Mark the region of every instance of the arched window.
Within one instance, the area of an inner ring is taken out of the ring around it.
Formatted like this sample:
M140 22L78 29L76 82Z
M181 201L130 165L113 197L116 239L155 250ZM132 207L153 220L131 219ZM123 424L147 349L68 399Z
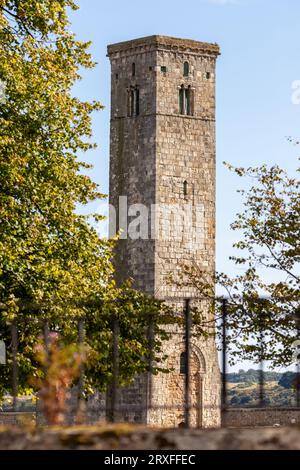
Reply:
M140 111L140 97L139 88L137 87L131 87L128 91L128 116L130 117L134 117L139 115Z
M183 189L184 197L187 197L188 195L188 182L186 181L184 181L183 185Z
M135 92L135 116L138 116L140 111L140 102L139 89L140 88L136 87Z
M189 63L186 61L185 63L184 61L183 74L185 77L189 76Z
M191 93L191 88L189 85L187 89L185 89L185 110L186 110L185 114L187 115L191 115L191 99L190 101Z
M179 113L182 115L187 115L192 116L194 113L194 92L190 85L186 88L182 84L179 90Z
M131 90L129 87L127 90L127 116L130 117L131 115L131 108L132 110L131 106L132 96Z
M182 352L180 356L180 374L186 374L186 353L184 352Z
M136 67L135 63L132 63L132 75L134 78L136 71Z
M186 89L187 94L186 99L187 103L186 108L187 111L186 114L192 116L193 114L193 91L190 85L189 84L187 91Z
M184 104L185 98L185 92L184 85L181 85L181 88L179 90L179 102L180 114L185 114L185 108Z
M132 117L134 116L134 106L135 96L135 92L134 88L131 87L130 92L130 103L129 107L130 113L129 111L129 116Z

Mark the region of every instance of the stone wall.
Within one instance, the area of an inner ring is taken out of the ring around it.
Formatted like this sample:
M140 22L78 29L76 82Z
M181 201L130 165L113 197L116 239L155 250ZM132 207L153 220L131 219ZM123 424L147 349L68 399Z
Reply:
M260 409L241 408L237 409L232 409L222 412L222 427L233 428L248 428L281 426L300 425L300 409L294 408L266 408ZM174 427L178 427L178 422L184 419L184 411L181 399L177 394L183 390L183 378L174 374L169 376L165 384L168 393L163 394L161 389L153 390L153 398L150 410L150 420L163 428ZM38 413L34 412L0 412L0 425L12 425L19 426L37 423L43 426L46 422L43 415L40 410ZM134 401L136 389L138 394L143 388L137 383L136 388L132 387L130 396L124 394L123 401L123 405L126 405L126 411L122 410L124 421L134 421L139 422L146 418L140 416L141 411ZM105 421L105 404L101 398L101 401L93 405L89 404L87 408L86 422L91 425ZM197 406L196 382L195 381L191 392L192 396L191 425L194 427L205 427L205 417L202 417L203 410ZM192 373L198 374L199 381L203 380L203 362L198 370L197 356L193 352L192 365ZM155 406L158 402L155 396L156 391L164 401L165 405L169 410L165 415L169 423L163 422L162 418L163 414L160 408ZM67 417L66 423L72 425L76 422L76 413L70 413ZM203 407L209 410L203 413L211 413L207 419L212 420L214 414L210 412L213 411L214 404L207 404ZM175 390L174 396L177 396L177 403L171 400L167 401L164 397L171 396L170 392L173 386ZM208 427L219 427L216 421L214 426ZM145 411L144 406L141 410ZM169 425L173 422L173 426Z
M37 419L37 414L34 412L0 412L0 425L13 425L17 426L20 425L24 425L32 423L35 423Z
M191 426L197 428L217 427L220 426L220 401L219 376L219 370L217 361L213 361L215 351L214 350L215 345L212 339L205 340L193 339L191 346L190 383L190 401L191 399L190 422ZM168 356L165 365L171 372L167 374L161 374L151 377L151 408L148 415L148 422L157 426L175 428L183 424L184 420L185 403L184 390L185 375L180 373L180 356L185 350L182 332L176 330L169 341L164 344L164 353Z
M127 197L127 208L136 204L144 204L149 210L155 202L155 144L156 126L155 111L156 81L154 77L155 71L148 68L155 65L156 55L154 50L144 54L134 49L122 53L118 52L111 55L111 117L110 140L110 179L109 202L116 210L116 227L113 222L113 214L110 214L110 234L114 235L115 231L122 230L121 239L117 244L116 271L119 282L133 277L135 287L150 294L154 292L154 259L155 243L150 237L150 212L149 216L148 239L133 239L128 235L125 226L128 222L119 219L121 210L119 197ZM138 85L140 92L140 112L139 116L128 117L128 90ZM132 63L135 63L135 76L132 75Z
M32 428L22 429L10 427L0 428L0 450L65 450L69 449L84 450L110 450L114 453L118 450L168 450L172 451L177 450L288 450L300 450L299 426L275 429L274 428L246 429L188 430L184 429L168 430L158 430L129 425L116 425L112 426L102 425L103 426L66 428L42 429L36 430Z
M117 400L115 416L116 416L116 422L145 423L147 423L148 394L148 374L144 374L136 377L134 383L130 386L126 388L120 388L117 392ZM108 407L109 405L109 399L108 401Z
M157 104L156 151L156 199L163 209L158 214L156 225L158 233L155 250L155 276L156 294L162 298L169 297L190 297L199 296L199 292L187 287L169 283L170 275L176 277L180 275L184 265L196 264L209 276L213 276L215 269L215 84L216 54L200 53L178 42L178 50L162 46L157 49ZM195 427L215 427L220 425L219 401L220 391L219 370L214 338L202 339L194 337L192 346L193 358L191 377L191 424ZM164 426L176 427L184 421L183 405L184 389L184 376L179 375L179 357L184 350L183 331L176 331L172 338L164 347L168 357L166 366L175 370L169 374L153 378L153 399L160 411L151 411L151 421ZM179 91L181 86L193 89L193 116L180 116ZM209 305L195 300L192 305L199 308L205 320L209 320ZM175 407L175 411L159 409L161 403ZM185 62L189 63L189 74L184 77L183 72ZM174 308L178 314L183 309L179 302ZM162 67L166 68L166 73L161 73Z
M109 46L108 53L111 63L111 84L110 203L114 205L119 216L119 197L127 197L127 204L137 210L141 203L148 209L148 225L145 239L121 239L117 248L116 265L119 281L131 277L134 281L134 287L163 299L175 296L178 301L174 307L174 315L182 315L183 298L199 295L194 289L180 287L170 280L170 275L177 275L185 264L198 264L208 277L213 277L215 269L215 67L219 49L217 45L160 36L152 36ZM161 374L151 378L146 376L137 379L133 386L119 393L119 403L123 409L128 403L125 419L150 423L167 427L179 426L183 420L184 394L183 377L180 373L180 355L184 350L183 331L172 331L172 337L164 346L164 352L167 357L165 365L174 369L169 375ZM220 394L220 375L214 338L193 340L193 367L191 381L193 407L192 425L197 426L213 427L220 424L219 398ZM191 113L187 115L180 114L180 90L182 86L190 91ZM139 89L139 112L132 115L130 110L131 90ZM207 303L197 303L205 320L212 320ZM122 220L115 224L110 216L110 231L125 228ZM133 411L133 407L148 409L148 413L139 415ZM189 62L189 74L184 74L184 62Z
M249 427L274 426L274 425L287 426L294 424L300 424L300 409L294 408L260 408L255 409L245 408L239 408L235 409L230 409L222 413L222 426L227 427L238 427L236 428Z

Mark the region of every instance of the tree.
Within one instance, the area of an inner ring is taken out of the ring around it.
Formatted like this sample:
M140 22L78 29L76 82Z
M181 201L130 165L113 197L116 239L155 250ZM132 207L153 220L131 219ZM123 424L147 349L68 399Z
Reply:
M243 406L244 405L246 405L250 403L251 401L251 396L242 396L240 399L239 404Z
M0 330L7 343L10 344L10 329L13 322L17 322L19 333L19 368L20 390L28 385L28 377L38 375L39 369L33 354L34 346L46 321L50 328L57 330L70 342L77 341L77 318L84 318L86 323L86 339L91 342L91 354L87 380L90 385L102 387L111 378L111 371L106 362L111 350L111 316L116 314L120 317L121 372L129 381L137 371L145 370L147 363L145 359L148 342L145 332L146 318L154 322L154 329L158 335L154 348L158 351L161 338L166 334L156 325L166 320L160 317L160 303L132 290L128 284L117 289L114 280L112 262L113 242L99 238L93 224L101 217L97 215L82 216L76 212L76 207L104 197L95 183L86 174L90 166L78 159L78 155L95 147L92 141L91 114L103 107L97 102L84 102L73 96L72 87L80 78L79 69L91 68L95 65L88 51L90 43L79 42L69 28L67 9L78 9L72 0L0 0L0 80L5 86L5 94L0 103L0 238L0 299L1 307ZM2 392L10 387L10 370L12 359L9 349L8 362L0 387ZM128 325L131 320L134 327L131 331ZM100 368L101 378L97 376Z
M45 300L64 283L67 291L74 273L89 262L89 251L103 250L105 256L108 245L95 237L85 217L75 214L76 204L83 204L102 196L91 179L79 171L88 166L78 161L77 152L90 150L94 145L85 141L91 136L91 112L101 108L101 104L82 102L71 95L71 87L78 78L79 67L93 67L93 63L87 51L88 44L78 42L68 30L66 7L75 7L72 1L44 1L34 2L29 0L23 2L15 1L0 1L0 76L5 85L6 100L1 104L0 113L1 217L2 222L0 243L1 278L1 301L7 304L12 315L15 307L14 298ZM106 260L104 255L102 267L98 266L104 279Z
M269 168L265 165L257 168L231 168L240 176L253 178L255 183L250 189L240 191L244 199L244 210L232 225L232 229L242 233L242 239L233 246L241 252L241 256L232 257L236 265L244 267L246 272L232 279L222 274L217 279L229 294L229 320L233 335L239 351L233 354L244 353L245 357L257 360L263 359L270 360L273 365L289 365L293 363L294 343L299 338L300 320L299 300L300 302L299 275L300 247L299 235L300 231L300 213L299 180L295 177L291 177L277 165ZM266 280L266 271L271 281Z
M297 374L289 371L283 374L277 384L286 389L290 389L295 388L297 379Z
M253 360L258 363L261 359L269 360L273 366L292 365L294 358L294 349L295 341L300 338L300 299L299 272L300 250L300 214L299 179L290 176L278 166L269 167L265 165L255 168L236 168L226 165L240 177L251 178L254 183L249 189L238 191L244 197L244 211L237 215L236 221L231 225L232 229L242 235L241 240L234 244L234 248L240 252L239 256L230 257L239 268L243 268L242 274L232 278L223 273L218 273L214 276L209 276L203 266L196 264L183 266L179 283L192 286L201 298L208 299L215 310L215 316L208 322L199 317L200 324L212 332L222 316L219 302L214 303L215 294L214 290L217 283L226 293L228 298L227 311L227 340L231 363L242 359ZM272 281L266 280L268 276Z

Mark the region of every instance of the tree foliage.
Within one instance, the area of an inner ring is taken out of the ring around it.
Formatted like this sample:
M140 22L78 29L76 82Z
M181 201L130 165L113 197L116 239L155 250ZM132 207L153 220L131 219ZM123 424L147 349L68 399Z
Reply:
M88 50L90 43L79 42L69 28L68 9L77 9L73 0L0 0L0 80L5 86L5 98L0 101L0 298L1 307L0 330L8 346L8 363L1 381L1 391L9 389L11 367L10 330L13 321L17 321L19 336L19 375L20 389L26 387L29 376L39 375L39 370L33 354L33 349L45 321L71 342L77 341L77 318L84 318L86 325L86 339L91 349L87 385L103 388L111 376L111 369L108 362L112 341L111 315L116 315L120 318L121 378L128 381L136 372L145 371L147 364L145 358L147 346L146 324L151 320L158 335L155 349L159 350L161 339L165 334L157 324L166 320L161 318L161 304L135 291L127 284L121 288L116 287L111 263L113 242L99 238L93 224L100 216L83 216L76 212L76 207L104 197L86 172L91 167L78 158L79 154L96 148L92 140L91 114L102 108L100 102L85 102L72 95L72 87L80 78L79 70L83 68L91 69L95 65Z
M257 168L235 168L234 170L240 177L250 177L254 183L249 189L240 191L244 199L244 211L238 215L231 227L243 237L233 246L242 254L231 258L236 265L243 268L243 273L231 279L225 275L220 275L218 279L229 295L229 320L232 331L231 338L246 357L256 360L267 359L274 365L289 365L293 363L294 343L299 338L300 324L300 278L299 274L300 246L299 236L300 230L300 208L299 179L290 176L277 165L270 168L265 165Z
M270 168L266 164L256 168L235 168L229 165L230 169L245 180L250 177L252 184L249 189L239 191L243 199L244 209L237 217L231 228L239 234L240 240L233 246L238 255L230 257L242 273L233 278L223 273L218 273L214 276L209 275L204 267L197 263L183 266L180 283L192 287L199 297L209 300L215 309L215 316L208 322L200 318L200 325L213 333L216 319L218 326L222 320L222 304L218 300L214 305L215 293L215 285L220 286L228 298L227 307L227 340L231 363L244 359L258 362L263 359L269 361L274 366L290 365L294 362L295 350L295 341L300 338L300 287L299 283L300 239L300 214L299 179L288 175L286 171L276 165Z
M285 373L284 373L280 379L278 383L281 386L286 389L292 389L296 388L297 378L297 374L290 371L289 371Z

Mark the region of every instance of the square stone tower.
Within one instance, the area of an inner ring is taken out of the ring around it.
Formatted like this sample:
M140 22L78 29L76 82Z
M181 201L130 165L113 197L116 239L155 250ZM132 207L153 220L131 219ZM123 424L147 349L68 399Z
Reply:
M184 298L200 295L189 286L180 287L169 278L181 272L182 266L196 264L210 276L214 274L215 266L215 70L219 49L218 45L161 36L151 36L108 46L108 53L111 63L111 135L110 158L110 233L122 230L121 239L118 244L116 262L119 281L131 277L136 288L163 299L169 299L176 311L182 308ZM119 402L127 410L122 414L123 419L175 427L182 423L184 414L184 366L183 361L184 341L183 332L175 327L172 337L164 346L167 356L166 367L173 369L170 373L147 377L139 377L131 388L120 393ZM192 425L199 427L219 426L220 422L220 375L214 337L208 338L193 338L191 364L191 383ZM207 303L197 300L193 301L208 319L209 313ZM139 403L144 412L136 412Z

